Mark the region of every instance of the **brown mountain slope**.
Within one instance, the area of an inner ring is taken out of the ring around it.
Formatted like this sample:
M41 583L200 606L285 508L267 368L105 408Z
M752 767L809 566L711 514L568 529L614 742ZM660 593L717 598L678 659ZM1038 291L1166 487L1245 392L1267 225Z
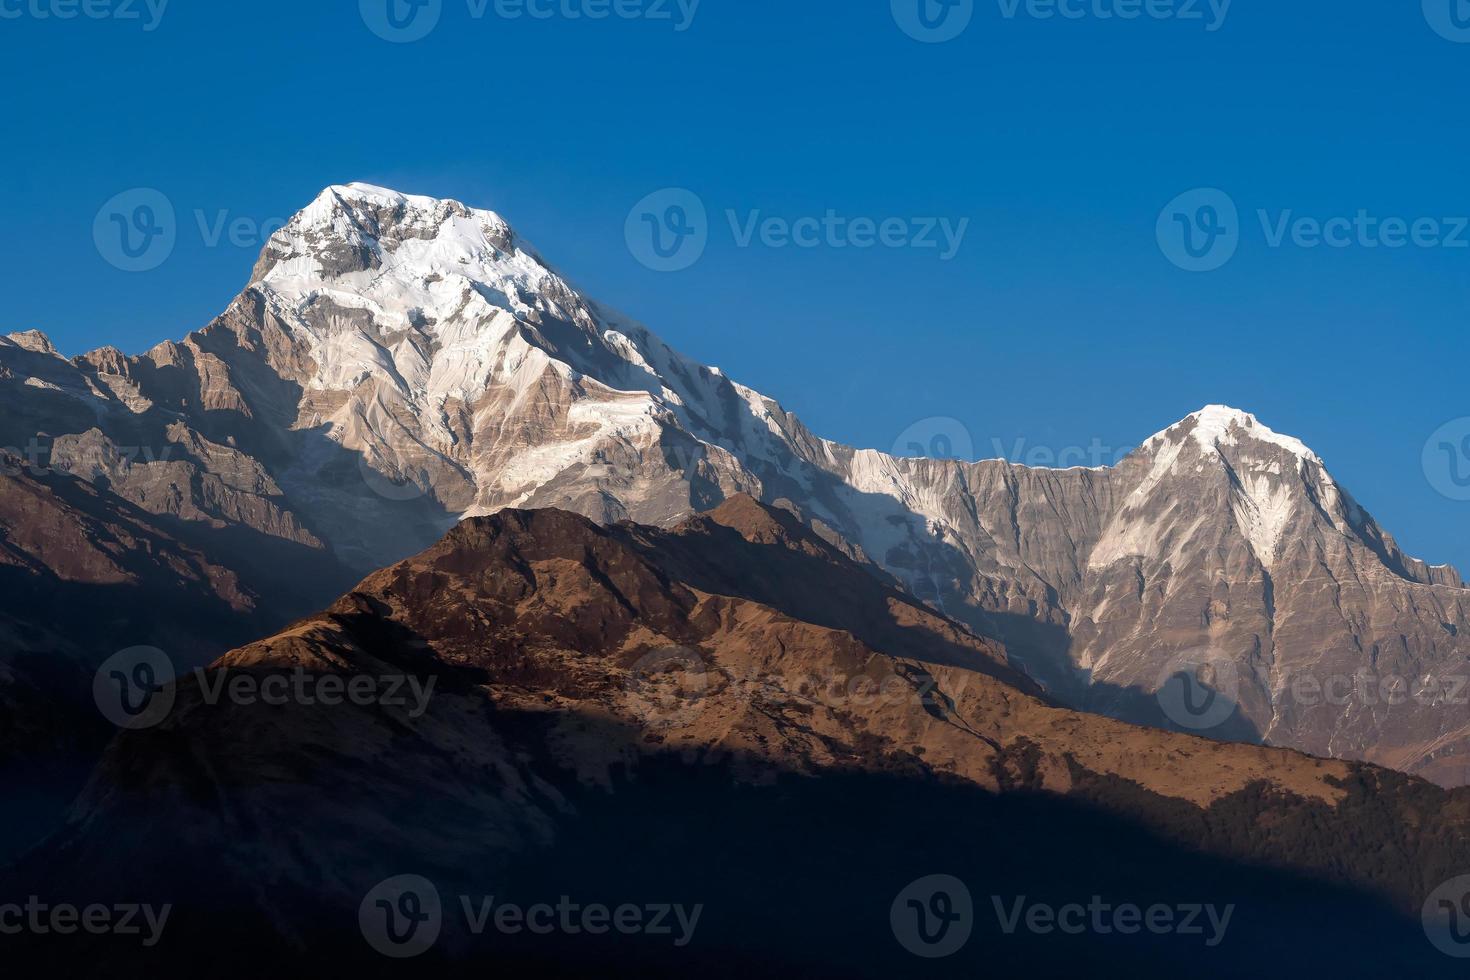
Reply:
M358 932L358 910L376 883L408 872L432 880L445 898L444 937L418 964L439 975L508 965L650 975L735 972L773 966L866 975L1024 966L1037 975L1090 962L1094 976L1189 968L1194 976L1231 975L1263 955L1283 968L1328 963L1367 934L1375 946L1348 961L1410 965L1425 975L1448 964L1407 920L1430 890L1470 863L1470 799L1372 767L1128 726L1048 705L998 648L880 583L784 513L740 497L670 530L597 524L566 512L510 512L466 521L425 553L375 574L325 612L223 657L204 680L185 679L163 724L119 737L66 829L23 866L19 885L87 901L150 900L176 902L175 933L147 954L94 940L47 951L66 957L119 955L142 971L164 964L248 972L270 963L375 970L403 964L376 957ZM1174 938L1014 935L992 924L962 954L937 965L904 954L888 927L889 903L906 882L941 871L970 881L982 919L993 895L1232 904L1239 909L1228 943L1206 955ZM705 902L709 924L699 943L672 950L645 938L481 937L456 913L454 895ZM318 685L275 705L210 695L268 677L311 678ZM321 677L363 692L354 703L325 705Z
M26 730L40 735L39 724L55 732L55 715L83 701L91 715L91 673L106 657L127 646L164 645L202 658L266 623L258 614L256 597L233 571L214 563L148 514L91 484L68 477L30 474L16 459L0 456L0 663L0 699L7 707L0 730L0 762L42 746L19 738ZM48 701L39 705L31 684L43 684Z
M175 650L182 664L205 664L235 644L280 624L261 610L259 594L159 518L90 483L67 476L33 472L19 460L0 453L0 779L6 787L7 805L0 814L0 859L6 858L50 831L115 731L98 711L93 698L94 672L111 655L129 647L154 646Z

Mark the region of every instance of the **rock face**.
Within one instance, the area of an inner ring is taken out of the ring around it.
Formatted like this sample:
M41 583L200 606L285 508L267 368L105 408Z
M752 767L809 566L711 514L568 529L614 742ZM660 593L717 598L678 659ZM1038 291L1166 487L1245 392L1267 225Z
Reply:
M100 483L143 509L208 531L234 568L297 569L310 557L365 573L422 549L462 518L513 508L561 507L604 523L627 519L664 527L741 492L788 508L847 554L867 560L919 598L1004 646L1054 697L1124 718L1386 763L1449 783L1465 782L1466 728L1460 690L1467 593L1455 572L1408 559L1308 450L1241 411L1211 406L1162 432L1113 469L1044 470L1003 463L899 458L821 440L772 400L676 353L645 328L581 295L494 213L356 184L330 188L269 240L246 290L207 328L135 358L104 349L67 362L39 334L16 335L0 346L0 441L23 446L36 437L54 469ZM352 580L340 570L302 575L283 593L325 601ZM1165 710L1171 683L1229 713ZM1335 693L1313 699L1313 683ZM1399 699L1398 683L1420 695Z
M130 647L151 646L173 650L182 665L204 665L234 645L281 624L261 609L261 599L230 569L216 562L159 518L90 483L63 476L30 474L20 459L0 453L0 782L6 786L5 834L0 836L0 863L31 844L54 825L114 731L98 711L93 699L93 675L108 656Z
M1083 538L1086 566L1076 580L1057 579L1074 661L1090 683L1089 706L1127 716L1130 694L1154 691L1178 666L1212 665L1222 691L1239 706L1218 728L1203 716L1196 727L1326 755L1368 759L1456 784L1464 782L1466 649L1462 638L1469 596L1452 568L1431 568L1402 554L1395 543L1333 479L1318 457L1295 440L1275 435L1249 415L1212 407L1155 437L1111 473L1114 503L1095 538Z
M972 975L980 965L1052 975L1102 959L1105 975L1234 975L1267 954L1278 967L1394 964L1426 977L1456 965L1424 942L1417 911L1430 889L1465 866L1470 795L1369 766L1125 725L1049 704L992 643L884 584L788 514L739 495L715 510L665 529L622 523L602 527L569 512L511 510L465 521L423 554L375 573L325 611L221 658L201 682L181 681L166 720L117 739L66 827L20 869L19 895L37 874L54 902L171 901L171 930L154 950L95 935L41 947L63 964L107 961L113 969L191 970L205 964L247 977L280 961L470 976L492 964L606 974L609 962L654 975L725 974L813 963L840 975L891 976L926 965L905 951L893 897L912 880L941 871L971 882L976 936L939 975ZM1047 901L1228 903L1234 922L1215 946L1162 936L1047 936L1002 928L990 905L1045 893ZM528 904L542 900L700 903L705 924L687 945L628 935L477 935L460 898ZM380 881L408 874L433 884L443 909L433 950L411 964L378 958L384 940L365 913ZM273 678L310 678L280 705L208 695Z
M158 645L171 647L202 664L266 625L257 608L259 600L230 569L212 563L205 555L171 533L149 514L87 483L58 476L38 477L24 472L18 459L0 455L0 561L0 705L0 767L26 756L75 742L77 718L97 720L90 702L91 673L108 654L129 646ZM41 702L25 693L35 687L50 695Z

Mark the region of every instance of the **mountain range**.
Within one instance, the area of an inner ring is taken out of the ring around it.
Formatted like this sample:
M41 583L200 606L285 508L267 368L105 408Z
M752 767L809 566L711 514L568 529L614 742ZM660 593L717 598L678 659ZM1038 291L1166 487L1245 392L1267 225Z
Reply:
M232 610L221 636L190 638L191 660L205 662L239 642L238 618L277 625L327 603L364 574L424 549L463 519L511 508L557 507L605 523L627 520L666 528L740 493L786 509L874 573L1003 647L1010 662L1062 703L1131 721L1381 763L1452 785L1464 783L1467 592L1456 570L1409 558L1308 448L1241 411L1212 405L1159 432L1112 468L1042 469L1001 462L901 457L822 440L772 399L676 352L646 328L582 295L495 213L362 184L330 187L268 240L245 290L207 327L133 357L107 347L68 360L35 330L0 339L0 444L16 447L30 479L80 478L105 505L150 524L223 574L202 579ZM147 625L114 634L116 648L159 638ZM181 595L202 585L198 569L177 574ZM59 560L31 568L40 576L61 569ZM1171 703L1171 683L1191 700ZM91 662L112 651L90 644Z
M68 359L36 330L0 337L0 344L0 670L0 928L10 895L176 910L169 942L155 949L119 935L26 935L4 959L79 976L251 975L275 969L481 977L491 968L639 976L789 970L850 976L1014 974L1236 976L1260 968L1430 975L1455 966L1470 863L1466 588L1457 571L1409 558L1307 446L1240 410L1211 405L1162 430L1113 467L1057 469L888 454L823 440L770 398L676 352L646 328L582 295L495 213L357 183L329 188L269 239L243 293L205 328L132 357L109 347ZM564 930L552 945L513 931L487 936L475 901L555 904L570 897L613 904L632 897L682 911L687 944ZM1059 936L1007 917L1027 905L1121 902L1218 914L1213 945L1176 931L1138 943L1099 927ZM971 930L931 963L930 917ZM940 875L945 904L902 900ZM433 929L407 949L397 916Z

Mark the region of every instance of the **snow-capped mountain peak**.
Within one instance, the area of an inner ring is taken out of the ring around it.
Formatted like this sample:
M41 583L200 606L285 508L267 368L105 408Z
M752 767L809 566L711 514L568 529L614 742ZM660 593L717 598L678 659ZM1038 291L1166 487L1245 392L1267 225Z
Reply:
M547 320L570 326L574 335L558 337L561 347L587 348L596 344L599 326L573 289L516 236L508 223L493 211L469 208L459 202L406 194L369 184L357 183L328 187L269 240L256 267L252 286L283 325L305 343L317 370L306 386L314 390L351 392L370 378L384 378L400 397L438 416L450 400L472 403L492 382L509 380L529 362L545 361L546 338L531 336ZM436 425L441 442L451 436L444 425ZM575 359L568 350L557 364Z
M330 187L272 236L264 249L254 275L256 286L286 304L313 302L325 296L399 320L406 329L475 314L474 294L511 308L523 303L522 290L540 288L555 275L530 252L518 248L515 235L503 218L491 211L470 209L456 201L406 195L363 183Z
M1176 440L1186 432L1203 453L1218 455L1234 455L1237 447L1244 441L1266 444L1281 449L1302 460L1321 466L1322 459L1299 439L1279 434L1265 425L1252 413L1221 404L1211 404L1189 415L1178 423L1154 435L1144 443L1144 448L1157 448L1159 444Z
M457 219L480 225L493 241L501 243L513 234L508 223L494 211L469 207L456 200L412 195L366 183L355 182L328 187L294 217L283 230L299 233L312 231L331 234L341 239L380 238L390 241L416 237L436 237L447 222ZM474 236L466 236L461 243L472 244Z
M1276 433L1247 411L1212 403L1145 441L1139 455L1149 470L1131 479L1131 492L1090 558L1096 567L1134 556L1183 558L1199 544L1187 535L1168 545L1164 528L1180 517L1228 512L1255 560L1270 570L1290 541L1321 520L1336 533L1356 537L1363 515L1331 477L1319 456L1298 439ZM1203 528L1214 531L1207 520Z

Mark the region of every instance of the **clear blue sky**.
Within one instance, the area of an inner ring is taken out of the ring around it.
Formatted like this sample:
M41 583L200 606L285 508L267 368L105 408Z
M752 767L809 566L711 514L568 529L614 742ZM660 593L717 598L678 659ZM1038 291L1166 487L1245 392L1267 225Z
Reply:
M144 1L141 20L37 17L67 0L0 0L0 46L0 184L7 207L0 277L0 330L42 328L69 354L108 342L134 352L208 322L244 284L259 243L208 245L194 214L259 222L290 215L329 183L364 180L495 208L587 291L645 321L679 348L780 399L823 435L886 450L909 425L931 415L962 419L980 456L1024 446L1129 445L1208 402L1230 403L1307 442L1413 554L1470 568L1470 505L1436 493L1420 461L1426 440L1444 421L1470 415L1469 248L1270 247L1255 211L1315 217L1442 218L1469 215L1470 47L1435 32L1419 1L1236 0L1223 23L1199 0L1204 20L1100 18L1129 0L1072 0L1083 19L1038 18L1004 0L977 0L968 28L947 43L922 44L900 30L889 0L704 0L687 30L653 19L537 19L471 15L473 0L444 0L437 28L416 43L388 43L367 28L356 2L172 0L152 31ZM934 250L739 247L724 215L747 215L970 219L959 255L942 262ZM710 210L710 246L697 264L681 272L657 273L634 260L623 235L630 207L646 194L670 186L692 189ZM128 274L106 263L93 243L93 219L109 197L137 186L160 189L178 210L178 245L158 269ZM1190 274L1168 261L1155 236L1162 209L1180 193L1205 186L1225 190L1240 212L1238 252L1218 271Z

